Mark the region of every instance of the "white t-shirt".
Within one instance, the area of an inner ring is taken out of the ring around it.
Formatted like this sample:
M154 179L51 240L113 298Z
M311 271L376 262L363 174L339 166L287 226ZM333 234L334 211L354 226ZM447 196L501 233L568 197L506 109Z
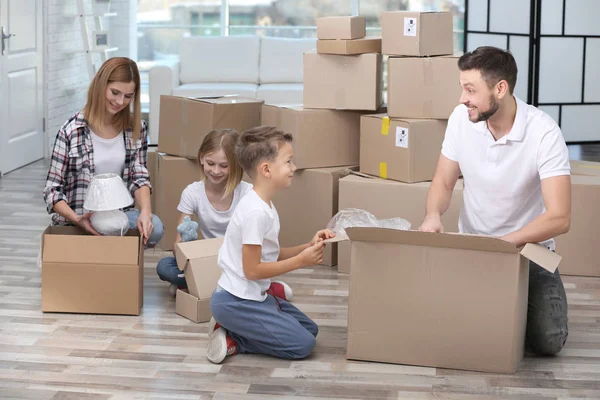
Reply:
M271 202L270 206L261 199L255 191L251 190L239 203L227 228L224 240L218 255L218 265L223 270L217 285L239 298L258 301L264 301L267 296L265 292L270 287L271 279L253 280L248 280L245 276L243 269L242 254L242 244L262 245L261 262L274 262L278 260L280 249L278 240L280 228L279 218L275 207Z
M228 210L223 211L219 211L214 208L208 199L206 192L204 181L199 181L188 185L182 194L177 210L185 214L197 214L199 221L199 227L203 237L207 239L225 236L225 233L230 220L239 202L244 195L251 191L253 186L246 182L242 181L234 190L232 202Z
M112 139L107 139L97 136L95 133L91 132L92 143L94 154L93 153L95 174L114 173L122 177L125 164L125 159L126 155L125 144L122 131L119 135Z
M461 105L456 108L450 117L442 150L442 154L449 159L458 162L464 178L463 205L459 219L459 231L465 233L502 236L518 230L522 228L545 211L541 188L541 180L562 175L570 175L570 168L568 151L562 132L554 120L544 112L516 98L517 107L516 117L511 132L496 142L489 130L485 121L477 123L470 122L466 106ZM554 250L554 240L550 239L543 244Z

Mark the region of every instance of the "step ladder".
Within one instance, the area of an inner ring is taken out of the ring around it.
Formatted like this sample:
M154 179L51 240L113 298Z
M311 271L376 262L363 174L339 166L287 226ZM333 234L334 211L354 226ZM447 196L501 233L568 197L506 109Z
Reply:
M77 0L77 13L76 17L79 18L81 32L83 43L83 49L76 50L77 53L86 52L86 63L90 81L92 80L96 73L96 67L94 57L95 54L99 54L101 63L109 59L108 54L118 50L118 47L96 48L93 41L95 39L93 33L103 31L103 19L113 17L118 13L104 12L98 12L97 0L92 0L92 11L87 13L84 4L84 0ZM90 32L88 20L92 16L94 20L94 31ZM101 2L106 3L110 9L110 0L105 0Z

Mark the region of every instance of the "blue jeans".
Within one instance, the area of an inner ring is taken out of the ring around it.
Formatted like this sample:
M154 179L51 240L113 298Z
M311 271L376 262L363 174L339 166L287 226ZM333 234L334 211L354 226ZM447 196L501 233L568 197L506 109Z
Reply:
M160 279L167 282L175 284L180 288L187 288L187 284L184 275L183 277L184 272L179 269L175 257L165 257L158 262L157 267L157 273Z
M252 353L263 354L286 359L301 359L307 357L312 351L315 346L318 332L318 326L302 312L290 303L282 299L277 299L270 294L264 302L241 299L218 287L211 297L211 311L216 321L226 329L238 346L238 353Z
M526 338L527 347L538 356L554 355L561 351L567 339L568 333L568 318L567 314L568 308L567 299L562 281L558 269L552 274L535 263L530 262L529 275L528 313L527 317Z
M147 247L153 247L163 238L164 234L164 227L162 222L157 216L153 214L152 217L153 230L149 238L147 243ZM125 212L129 220L129 229L137 229L137 221L141 212L137 209L132 209Z

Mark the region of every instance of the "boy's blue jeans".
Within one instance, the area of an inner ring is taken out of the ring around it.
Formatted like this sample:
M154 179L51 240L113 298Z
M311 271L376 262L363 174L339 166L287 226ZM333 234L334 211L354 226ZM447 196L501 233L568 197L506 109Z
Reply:
M252 353L263 354L286 359L299 359L307 357L312 351L315 346L318 332L318 326L300 310L288 302L282 299L277 299L270 294L264 302L241 299L218 287L211 297L211 311L215 319L222 327L226 329L238 346L238 353Z

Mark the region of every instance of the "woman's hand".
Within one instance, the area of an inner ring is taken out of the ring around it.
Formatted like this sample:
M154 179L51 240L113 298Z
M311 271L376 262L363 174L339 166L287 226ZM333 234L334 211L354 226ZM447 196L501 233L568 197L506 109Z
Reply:
M144 245L146 245L149 238L154 228L152 221L152 214L148 212L141 212L138 218L137 223L137 228L142 236L144 241Z
M94 229L90 220L90 216L91 217L93 213L90 212L80 216L79 215L75 223L78 227L86 232L90 233L93 235L100 236L100 234Z

